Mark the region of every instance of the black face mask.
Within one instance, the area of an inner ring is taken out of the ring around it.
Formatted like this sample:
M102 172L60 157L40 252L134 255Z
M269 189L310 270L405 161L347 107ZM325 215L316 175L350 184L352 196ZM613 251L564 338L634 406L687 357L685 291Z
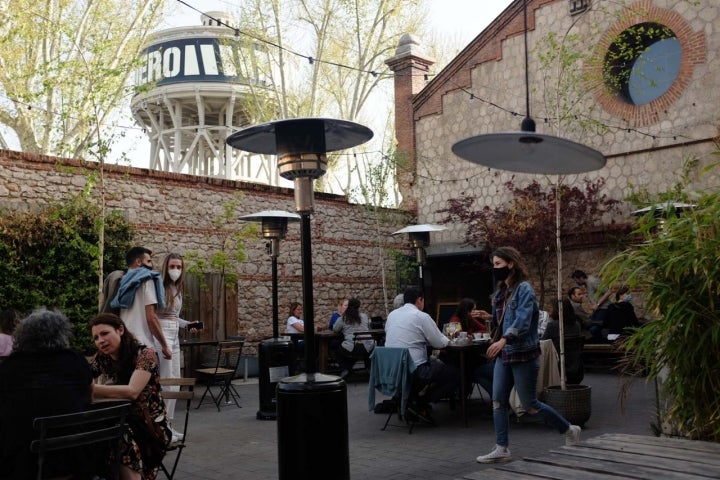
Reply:
M141 264L141 266L151 271L153 270L153 267L151 266L149 266L145 264Z
M494 284L496 284L508 278L510 271L510 270L506 265L505 267L495 268L493 268L493 278Z

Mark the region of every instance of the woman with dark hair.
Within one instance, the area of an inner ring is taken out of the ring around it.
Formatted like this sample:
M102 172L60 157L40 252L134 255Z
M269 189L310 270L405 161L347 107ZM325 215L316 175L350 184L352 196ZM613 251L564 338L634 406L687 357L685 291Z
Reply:
M13 346L13 338L12 336L16 327L19 322L19 315L14 309L5 309L0 312L0 357L5 357L11 354Z
M63 313L39 309L23 320L14 332L14 350L0 365L0 478L25 480L37 477L37 458L30 450L30 443L34 439L33 420L37 417L65 414L86 410L90 404L92 379L89 365L84 357L70 349L71 325ZM92 471L91 463L80 450L48 454L43 471L51 478L75 475L75 478L90 478Z
M171 438L171 433L167 423L165 406L160 393L158 360L154 350L140 344L126 328L124 322L115 314L103 313L91 319L89 323L93 339L98 350L91 362L93 376L105 375L108 381L104 384L96 384L93 388L93 397L97 399L107 399L130 400L132 405L128 421L131 434L123 436L121 447L121 479L126 480L155 479L167 444Z
M300 318L302 315L302 305L298 302L291 302L289 310L289 316L287 320L286 327L286 331L289 333L304 333L304 321Z
M565 297L562 301L563 309L563 330L565 336L579 336L581 333L581 326L575 313L569 298ZM550 315L551 320L549 321L543 334L541 340L549 339L555 341L559 338L559 314L558 301L555 300L552 311ZM559 348L555 348L557 349L559 353Z
M350 374L353 366L357 360L361 359L365 362L367 367L369 367L369 355L375 345L364 342L355 342L354 336L355 332L364 331L368 330L369 326L369 321L367 315L359 311L361 303L357 298L352 298L348 300L348 305L346 311L335 323L333 327L333 332L342 332L343 336L343 340L338 351L338 359L341 369L340 377L345 378Z
M465 331L471 338L474 333L483 333L488 331L486 325L478 320L480 317L480 312L475 310L475 300L468 298L463 298L460 301L453 316L449 320L450 323L458 323L461 327L460 331Z
M541 353L538 336L539 307L532 287L527 280L528 271L520 254L514 247L500 247L492 254L493 276L497 289L493 297L493 319L499 326L499 333L487 350L488 359L494 360L493 385L492 383L493 415L496 438L496 447L488 454L477 457L477 462L482 463L502 462L510 460L508 432L510 407L509 400L512 387L515 387L523 408L529 416L536 416L565 435L566 445L573 445L579 441L581 430L580 426L572 425L551 407L537 400L537 379L539 368L539 358Z

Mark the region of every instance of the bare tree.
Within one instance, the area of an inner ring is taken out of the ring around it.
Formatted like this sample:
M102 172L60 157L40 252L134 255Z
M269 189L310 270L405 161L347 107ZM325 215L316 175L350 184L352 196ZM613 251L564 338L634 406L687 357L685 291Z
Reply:
M248 0L240 13L238 41L255 43L257 48L241 50L239 71L251 72L266 81L249 87L252 93L244 106L251 122L261 122L279 118L333 116L366 124L378 119L383 129L393 102L372 102L372 97L384 84L393 85L384 61L393 55L401 34L417 32L425 18L422 12L422 1L390 0ZM340 156L329 156L330 169L338 169L343 175L337 175L332 179L347 195L352 183L364 182L364 168L348 168ZM365 149L379 149L374 142ZM377 161L383 161L382 155L376 155Z

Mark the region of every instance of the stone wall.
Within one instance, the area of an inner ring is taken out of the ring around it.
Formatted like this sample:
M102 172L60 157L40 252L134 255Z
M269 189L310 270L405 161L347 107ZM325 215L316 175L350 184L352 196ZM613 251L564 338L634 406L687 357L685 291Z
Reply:
M570 14L566 0L528 0L528 31L530 115L536 120L538 133L562 136L595 148L607 157L607 166L594 172L563 176L563 183L580 186L584 179L605 179L604 195L624 202L618 218L597 218L598 229L611 224L632 224L632 204L626 200L629 194L643 190L653 193L670 191L679 181L689 160L698 162L690 177L688 190L703 191L720 187L717 168L702 176L698 172L717 161L718 117L720 58L720 11L715 0L682 3L671 0L646 0L622 2L591 2L591 10L576 16ZM523 2L513 2L499 17L410 100L414 114L413 135L398 131L397 139L413 137L413 145L398 145L416 161L416 175L409 187L416 203L419 223L437 223L445 216L437 211L447 206L447 200L465 195L476 197L478 207L503 205L510 199L502 184L510 180L520 187L534 180L550 186L557 178L491 169L463 160L450 150L456 142L480 134L519 130L521 121L526 112ZM682 60L677 78L666 93L648 104L633 105L611 94L599 82L609 42L627 27L646 22L662 23L672 29L682 47ZM567 32L579 40L571 47L588 58L584 67L591 74L575 86L585 93L563 121L557 121L558 113L553 104L574 99L556 88L557 68L541 68L540 57L549 52L545 40L553 33L559 43ZM577 247L565 253L563 271L564 288L570 287L569 274L576 267L596 274L609 253L605 248ZM448 230L436 233L433 243L458 244L463 240L464 227L450 224ZM600 129L583 128L582 121L590 117L598 122ZM396 94L396 110L407 98Z
M242 215L268 210L294 211L293 190L248 183L117 166L107 166L105 170L107 208L124 212L136 231L136 242L153 250L157 265L171 251L183 254L192 250L208 253L218 250L218 237L212 221L221 213L224 204L235 195L242 194L237 214ZM402 250L408 247L407 237L389 235L412 221L401 211L382 210L378 233L374 215L362 206L350 205L343 196L315 193L315 210L311 222L312 240L315 324L325 326L340 297L352 296L359 298L366 313L385 317L395 295L393 259L389 255L389 249ZM0 208L24 211L38 209L50 201L76 194L86 186L90 174L97 171L98 165L93 163L0 150ZM248 258L241 266L239 274L238 333L252 339L271 336L271 263L265 249L265 241L259 237L247 242ZM302 301L300 243L300 222L289 225L287 238L281 241L278 262L280 320L283 325L290 301ZM384 266L388 286L387 299L383 298L382 270Z

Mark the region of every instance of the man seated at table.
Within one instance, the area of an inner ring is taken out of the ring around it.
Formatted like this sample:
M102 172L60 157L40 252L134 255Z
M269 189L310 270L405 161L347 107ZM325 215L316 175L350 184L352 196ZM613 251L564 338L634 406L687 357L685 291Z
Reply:
M421 397L429 402L436 402L443 398L454 399L454 393L459 385L459 375L457 370L437 359L428 357L428 345L438 350L448 345L449 339L441 333L433 319L427 313L423 312L424 304L423 294L419 288L411 286L406 289L404 293L405 305L389 313L385 326L386 334L385 347L392 347L407 348L416 368L413 374L413 390L421 392Z

